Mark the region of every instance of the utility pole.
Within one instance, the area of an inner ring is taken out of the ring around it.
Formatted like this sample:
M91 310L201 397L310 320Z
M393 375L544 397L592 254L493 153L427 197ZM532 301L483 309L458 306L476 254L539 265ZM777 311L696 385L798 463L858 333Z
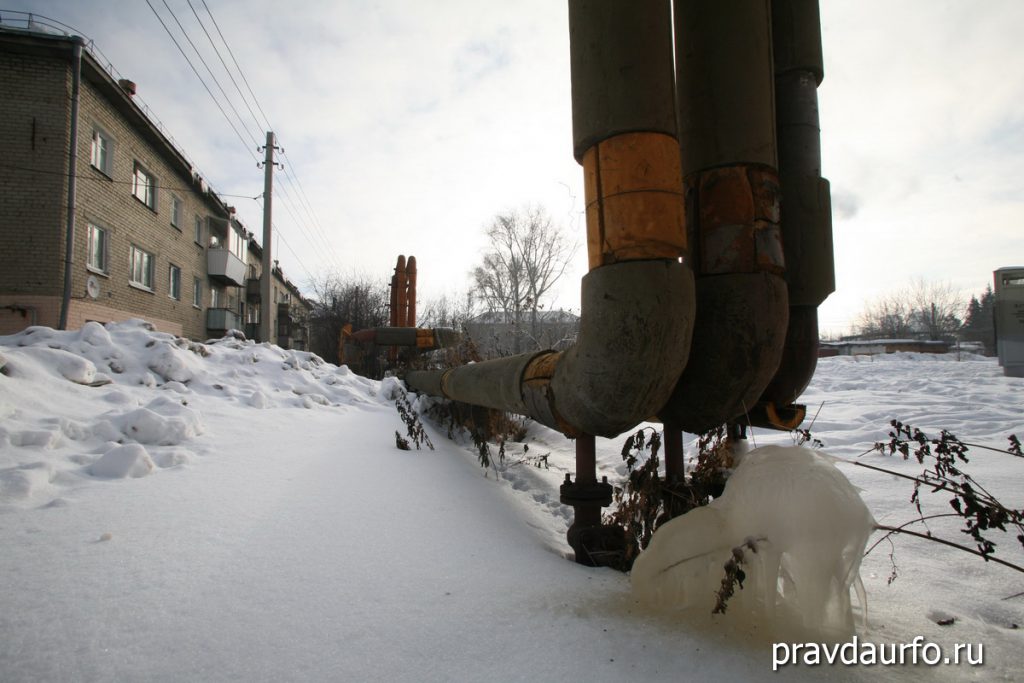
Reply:
M272 292L272 203L273 179L275 141L275 136L271 130L266 133L265 159L262 165L265 172L265 179L263 199L263 236L260 287L260 306L259 337L261 342L273 342L273 327L271 318L273 309Z

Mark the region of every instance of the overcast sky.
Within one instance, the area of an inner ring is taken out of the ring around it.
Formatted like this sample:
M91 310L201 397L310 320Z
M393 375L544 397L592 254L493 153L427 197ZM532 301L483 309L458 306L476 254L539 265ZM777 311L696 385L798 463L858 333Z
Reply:
M186 0L148 0L107 0L37 0L5 5L60 20L92 40L120 73L138 83L138 94L219 193L230 194L246 227L261 235L263 174L255 165L255 146L263 142L266 115L286 153L286 173L279 173L274 206L275 252L289 277L307 291L307 281L331 271L366 273L387 281L398 253L417 256L421 298L466 290L469 272L485 248L483 230L496 213L530 203L542 205L582 245L555 304L578 311L579 278L585 271L582 172L572 157L567 3L557 0L486 2L479 0L316 0L287 4L272 0L205 0L263 110L243 103ZM1024 2L1017 0L821 0L826 77L819 91L823 142L823 175L831 180L838 289L820 309L822 331L843 332L866 301L906 285L914 278L949 282L966 297L982 291L997 267L1024 264ZM166 23L238 129L234 131L156 17ZM228 94L224 98L168 11L172 9ZM233 62L216 32L202 0L190 0L230 66ZM234 72L239 88L248 96L247 84Z

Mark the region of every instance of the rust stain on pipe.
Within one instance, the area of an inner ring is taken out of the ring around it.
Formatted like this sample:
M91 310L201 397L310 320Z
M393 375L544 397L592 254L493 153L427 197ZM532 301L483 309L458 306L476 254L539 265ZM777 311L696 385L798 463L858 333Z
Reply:
M620 134L599 142L586 151L583 156L589 269L621 261L661 258L673 259L685 256L687 243L679 145L674 137L659 133L642 132Z
M691 174L687 179L687 190L699 218L696 225L699 254L697 271L699 275L766 272L781 275L785 272L785 265L780 224L780 190L778 176L774 169L761 165L739 164Z

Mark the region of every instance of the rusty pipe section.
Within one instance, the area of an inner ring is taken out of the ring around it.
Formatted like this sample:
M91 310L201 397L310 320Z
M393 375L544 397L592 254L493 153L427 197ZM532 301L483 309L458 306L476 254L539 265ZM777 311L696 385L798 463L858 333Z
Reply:
M816 366L819 334L817 308L835 288L829 183L821 175L820 133L817 90L824 76L818 0L772 0L772 13L779 169L783 198L782 221L790 307L790 317L782 363L760 400L757 412L763 426L789 428L803 407L792 405L809 383ZM779 417L790 412L788 419Z
M694 307L693 276L688 264L682 179L675 122L670 7L665 1L572 0L569 4L570 48L572 79L574 155L584 165L589 272L582 280L581 324L577 343L567 351L522 354L436 372L408 372L405 379L410 388L460 401L523 414L570 436L589 435L615 436L655 414L668 399L688 357Z
M407 285L406 304L405 319L403 327L416 327L417 307L417 295L416 291L417 279L416 260L415 256L410 256L407 261L406 274Z
M423 350L431 350L456 346L461 341L461 334L450 328L377 327L364 329L347 335L351 339L359 343L367 345L413 347Z
M675 16L678 119L690 246L696 277L696 319L691 348L691 361L659 415L668 426L698 434L746 413L757 402L780 364L788 319L788 301L780 223L780 193L776 142L770 6L768 0L723 0L713 3L696 0L675 0Z

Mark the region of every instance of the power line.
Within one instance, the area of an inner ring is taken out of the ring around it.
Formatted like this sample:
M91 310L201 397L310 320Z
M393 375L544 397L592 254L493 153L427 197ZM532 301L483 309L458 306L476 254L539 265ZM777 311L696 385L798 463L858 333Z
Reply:
M304 209L311 220L312 229L316 232L321 242L326 248L335 262L336 267L340 267L340 260L331 243L326 234L326 232L315 213L302 185L297 175L293 172L289 172L288 166L284 166L284 179L295 188L299 194L300 201L299 203Z
M299 177L294 171L289 169L293 164L282 148L282 157L288 161L288 165L284 167L284 182L295 191L295 197L290 194L283 183L279 187L285 201L284 206L312 246L318 248L322 246L334 262L335 267L340 267L340 261L321 223L315 213ZM239 75L245 84L252 100L261 113L268 128L273 129L228 42L206 2L202 0L204 6ZM195 9L191 0L187 0L192 11L214 49L221 63L257 125L261 125L259 120L231 72L222 55ZM308 233L304 224L308 224L309 228Z
M238 111L208 64L182 24L168 4L166 0L162 0L164 5L188 42L222 94L244 130L250 135L253 135L246 125ZM258 147L259 141L259 136L257 135L252 138Z
M253 119L256 124L257 129L263 128L259 121L241 90L224 59L201 18L200 18L193 5L191 0L187 0L190 8L200 26L214 50L224 69Z
M278 186L284 200L282 204L297 228L312 247L328 255L335 267L340 268L340 261L322 226L297 175L286 168L283 178L285 182ZM229 105L236 118L247 134L252 135L238 111L185 28L165 0L161 0L198 57ZM257 109L263 117L268 130L273 130L268 118L210 9L205 0L201 0L206 11ZM222 54L191 1L187 0L191 10L256 125L260 127L260 122L234 77ZM151 3L151 8L188 63L240 140L246 145L244 138L212 92L209 86L156 11ZM295 194L294 198L287 188L291 187ZM247 146L250 156L258 161ZM282 150L282 156L292 165Z
M296 216L290 203L291 199L289 195L285 194L288 196L289 202L285 202L281 204L292 219L293 223L298 229L309 244L316 249L318 248L315 241L307 231L303 223ZM283 189L283 186L278 185L278 189ZM335 263L335 267L339 267L339 264Z
M274 129L259 103L234 54L226 40L217 22L207 4L206 0L202 0L203 5L212 20L217 32L228 51L237 70L248 90L257 108L263 116L266 127L269 131Z
M236 135L246 148L251 157L256 161L258 161L254 153L228 116L194 65L180 45L166 24L157 12L149 0L146 0L147 4L177 48L191 68L205 89Z
M307 275L311 285L315 281L314 277L306 267L288 242L274 226L275 234L284 244L295 259L298 264Z

